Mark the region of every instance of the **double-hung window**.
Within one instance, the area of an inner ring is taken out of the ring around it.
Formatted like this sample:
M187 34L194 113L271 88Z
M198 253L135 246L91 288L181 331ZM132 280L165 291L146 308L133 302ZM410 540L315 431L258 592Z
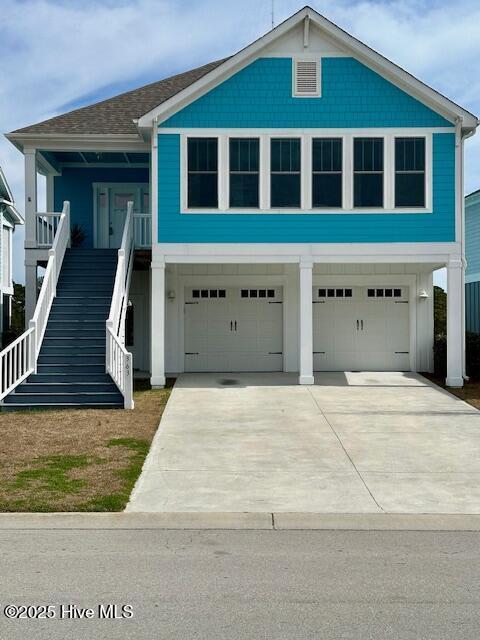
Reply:
M395 139L395 207L425 207L425 138L421 137L400 137Z
M314 138L312 144L312 204L313 208L326 207L342 207L342 138Z
M229 181L230 203L231 208L259 208L259 138L230 138L229 143L229 152L230 174Z
M367 207L382 208L384 201L384 142L383 138L354 138L354 207L362 208Z
M301 143L300 138L271 138L271 208L299 208L301 205Z
M188 208L218 208L218 138L202 137L200 138L188 138Z

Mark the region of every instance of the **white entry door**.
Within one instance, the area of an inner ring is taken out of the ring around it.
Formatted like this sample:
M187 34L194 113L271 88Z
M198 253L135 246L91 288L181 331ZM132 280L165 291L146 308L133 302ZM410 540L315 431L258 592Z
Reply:
M409 314L408 287L327 287L319 286L314 288L313 296L314 350L314 371L405 371L410 369L409 350Z
M196 287L188 287L185 292L185 371L208 372L273 371L283 371L283 313L282 287L263 287L248 288Z
M127 210L128 201L134 202L134 213L149 213L149 185L138 183L115 184L95 183L95 207L96 229L96 248L120 248Z

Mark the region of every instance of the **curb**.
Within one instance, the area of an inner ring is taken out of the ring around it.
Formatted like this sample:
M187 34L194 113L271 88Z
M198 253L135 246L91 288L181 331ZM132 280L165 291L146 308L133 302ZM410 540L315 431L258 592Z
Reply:
M260 512L256 513L177 513L140 513L125 512L121 513L0 513L0 530L96 530L108 529L146 530L150 529L167 530L273 530L278 531L297 530L400 531L480 531L480 514L377 514L305 513Z

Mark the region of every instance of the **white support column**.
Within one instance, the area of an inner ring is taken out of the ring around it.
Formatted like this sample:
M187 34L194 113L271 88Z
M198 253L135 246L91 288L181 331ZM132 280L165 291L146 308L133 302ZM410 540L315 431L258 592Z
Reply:
M165 385L165 263L154 260L151 266L151 384L153 388L163 388Z
M463 349L462 304L463 262L461 258L449 261L447 268L447 372L446 385L453 387L463 387Z
M314 383L313 370L313 303L312 299L313 275L313 262L310 260L301 260L299 267L300 282L299 313L300 340L299 349L300 356L299 377L299 384L310 385Z
M48 212L54 212L54 174L49 172L46 176L46 207Z
M36 149L28 147L24 149L25 183L25 248L36 248L36 231L35 214L37 211L37 186L36 163Z
M33 263L27 260L25 262L25 328L28 330L29 322L33 317L37 299L37 266L36 259Z

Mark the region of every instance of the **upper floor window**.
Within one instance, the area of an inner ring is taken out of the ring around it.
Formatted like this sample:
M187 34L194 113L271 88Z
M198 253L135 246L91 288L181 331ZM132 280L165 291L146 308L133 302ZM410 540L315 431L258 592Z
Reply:
M193 208L218 208L218 142L217 138L211 138L203 137L201 138L188 138L188 207Z
M425 138L419 137L403 137L395 139L395 207L425 207Z
M383 185L384 181L384 142L383 138L354 138L354 207L370 207L379 208L383 207L384 193Z
M301 203L301 160L300 155L301 143L299 138L271 138L271 208L286 208L288 207L299 208Z
M312 145L312 205L315 208L332 207L342 207L342 138L314 138Z
M231 138L229 143L230 180L229 178L230 207L235 208L259 208L259 138Z

